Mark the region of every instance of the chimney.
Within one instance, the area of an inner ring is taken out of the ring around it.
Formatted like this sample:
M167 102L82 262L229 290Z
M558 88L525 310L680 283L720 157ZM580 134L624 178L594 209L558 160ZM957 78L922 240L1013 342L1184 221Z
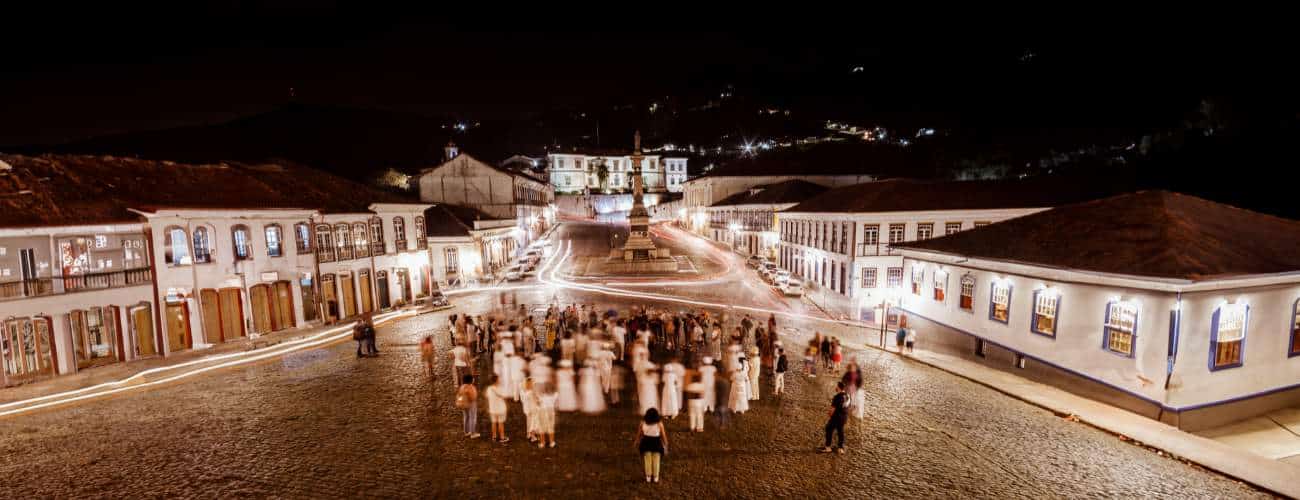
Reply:
M453 141L449 140L448 144L444 148L445 160L449 161L457 156L458 156L458 149Z

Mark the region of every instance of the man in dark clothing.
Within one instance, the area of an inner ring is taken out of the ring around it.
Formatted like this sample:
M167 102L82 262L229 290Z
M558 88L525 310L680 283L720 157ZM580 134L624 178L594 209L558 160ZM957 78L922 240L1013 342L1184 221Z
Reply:
M847 418L847 410L849 403L848 396L845 391L845 386L843 382L837 382L837 394L832 398L830 417L824 429L825 435L825 439L824 446L819 450L824 453L828 453L832 451L831 445L832 433L837 433L837 445L834 451L838 453L844 453L844 447L845 441L844 432L844 428Z
M373 356L379 353L376 347L376 330L373 324L372 314L367 314L362 321L365 334L366 347L369 355Z
M830 367L832 358L830 336L822 337L821 345L819 347L819 354L822 360L824 367Z

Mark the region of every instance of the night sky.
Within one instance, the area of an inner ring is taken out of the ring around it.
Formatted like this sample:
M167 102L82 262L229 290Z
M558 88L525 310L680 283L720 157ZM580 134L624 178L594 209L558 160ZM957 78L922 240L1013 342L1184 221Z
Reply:
M102 11L31 11L8 17L4 44L0 83L0 145L59 143L101 134L224 121L284 104L292 86L301 101L432 114L451 112L507 119L545 110L606 106L654 96L713 93L729 84L748 95L832 116L877 113L930 114L964 126L1127 126L1176 121L1206 95L1230 94L1252 99L1290 99L1278 108L1294 113L1293 49L1283 40L1247 40L1199 30L1159 35L1123 36L1107 28L1043 37L993 26L901 30L885 17L846 18L829 15L818 22L740 22L679 12L644 13L633 34L616 30L626 15L602 20L577 16L466 16L435 11L411 14L372 7L348 7L322 2L230 2L155 9L112 7Z

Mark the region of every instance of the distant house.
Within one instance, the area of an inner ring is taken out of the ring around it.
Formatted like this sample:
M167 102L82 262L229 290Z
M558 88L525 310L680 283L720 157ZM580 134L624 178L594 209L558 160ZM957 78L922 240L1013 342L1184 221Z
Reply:
M767 185L760 185L730 196L708 207L709 230L707 234L711 239L728 245L736 251L745 255L757 255L773 259L777 258L779 235L777 213L824 192L828 188L798 179Z
M494 275L502 268L510 265L518 244L515 220L494 218L473 208L443 204L438 204L425 211L426 220L430 221L426 234L431 254L434 279L441 283L456 285Z
M1300 223L1170 192L1146 191L1061 207L930 240L909 241L892 247L902 255L905 285L900 289L898 307L907 313L909 327L918 328L920 344L1064 388L1188 430L1203 429L1300 403Z
M520 244L526 244L548 229L554 222L554 188L546 181L525 173L504 169L481 161L467 154L453 152L448 155L451 159L437 166L421 170L416 179L420 198L423 202L469 207L484 213L496 219L513 219L519 231L518 239Z
M593 193L604 191L630 191L633 168L630 150L612 150L590 149L578 152L548 154L548 175L557 192L566 194ZM641 167L645 191L649 193L680 192L688 174L686 157L650 153L643 156ZM602 182L599 173L602 164L606 167L607 176Z

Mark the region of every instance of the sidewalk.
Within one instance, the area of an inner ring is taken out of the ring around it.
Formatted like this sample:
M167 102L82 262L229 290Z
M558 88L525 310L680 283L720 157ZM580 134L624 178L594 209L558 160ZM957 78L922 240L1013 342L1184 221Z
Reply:
M955 357L917 349L914 354L901 356L970 380L1031 404L1077 420L1167 453L1174 457L1194 463L1278 494L1300 499L1300 467L1245 451L1218 441L1186 432L1159 422L1049 386Z

